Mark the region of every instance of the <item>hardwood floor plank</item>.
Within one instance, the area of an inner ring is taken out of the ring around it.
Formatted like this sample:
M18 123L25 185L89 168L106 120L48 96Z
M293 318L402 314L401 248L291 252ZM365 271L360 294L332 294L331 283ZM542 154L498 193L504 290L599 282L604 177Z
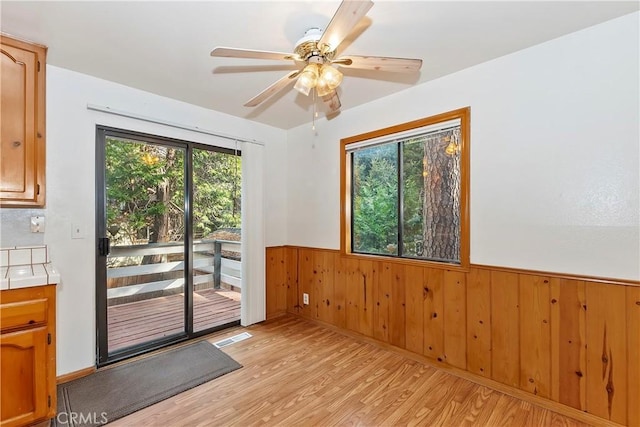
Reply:
M222 349L244 366L240 369L111 423L112 427L169 425L174 426L341 426L356 425L379 426L414 425L427 426L482 426L507 425L512 426L539 425L578 426L583 424L450 374L377 345L354 338L300 318L283 316L258 325L215 334L208 339L214 342L244 329L253 336Z

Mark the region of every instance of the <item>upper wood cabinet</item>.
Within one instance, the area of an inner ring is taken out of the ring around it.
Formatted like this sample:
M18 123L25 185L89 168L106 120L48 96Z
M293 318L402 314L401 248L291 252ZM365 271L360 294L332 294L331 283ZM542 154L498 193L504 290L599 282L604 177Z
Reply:
M1 89L0 124L1 129L0 152L0 207L33 207L45 205L45 85L46 47L25 42L0 34L0 62Z

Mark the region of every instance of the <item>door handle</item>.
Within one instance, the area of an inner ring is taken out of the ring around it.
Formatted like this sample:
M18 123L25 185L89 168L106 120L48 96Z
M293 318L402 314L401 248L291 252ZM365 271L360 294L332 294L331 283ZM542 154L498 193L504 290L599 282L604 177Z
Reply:
M101 256L105 256L109 255L110 251L110 240L109 238L103 237L104 238L99 238L98 243L98 247L99 255Z

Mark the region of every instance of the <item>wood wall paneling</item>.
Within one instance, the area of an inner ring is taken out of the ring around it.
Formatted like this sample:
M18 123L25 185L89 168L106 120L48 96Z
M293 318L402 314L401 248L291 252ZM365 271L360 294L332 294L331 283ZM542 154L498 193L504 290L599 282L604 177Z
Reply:
M520 388L520 348L519 307L519 283L517 274L498 271L491 271L491 304L492 322L491 326L492 352L492 378L504 384Z
M444 343L445 361L451 365L461 369L466 369L466 273L450 271L445 271L444 276L443 294L444 296Z
M587 347L587 390L586 403L588 412L606 419L622 424L627 424L627 350L626 317L626 291L624 286L613 286L597 283L586 283L587 309L586 313Z
M632 426L640 426L640 287L636 287L626 286L626 292L627 332L628 336L627 340L628 344L628 420L627 425Z
M391 283L393 279L392 263L388 262L379 262L378 272L374 276L374 296L375 300L374 311L374 324L373 337L378 340L384 342L389 342L389 307L391 296Z
M363 292L364 281L363 276L360 270L358 260L351 258L346 258L341 261L343 269L340 275L344 280L341 284L345 289L346 328L352 331L360 332L360 311L364 301Z
M405 284L405 344L406 349L418 354L423 354L424 342L424 322L423 318L424 314L423 291L425 285L424 278L425 271L422 267L412 266L407 266L405 270L406 277Z
M287 295L286 296L287 311L291 313L299 313L299 307L298 280L298 249L296 248L285 247L285 254L284 252L285 262L286 288ZM271 286L270 282L267 282L267 289ZM274 249L276 248L268 248L267 253ZM267 271L267 278L270 277Z
M452 271L403 263L342 256L338 251L308 248L267 248L267 314L276 315L284 310L355 332L472 373L623 425L640 426L640 286L636 283L614 283L610 280L573 278L553 273L536 274L529 271L478 266L472 266L468 272ZM302 306L302 292L310 293L310 305Z
M586 410L586 298L584 281L552 278L550 283L551 309L550 313L551 323L551 385L551 399L577 409Z
M520 334L520 388L543 397L551 397L551 354L550 303L550 278L520 274L519 278Z
M405 297L406 287L405 282L409 279L406 275L406 265L400 264L392 264L391 268L391 272L389 308L389 341L391 344L401 348L405 348L406 328L406 308Z
M472 268L469 273L467 283L467 351L468 355L467 360L467 370L476 374L491 378L491 350L492 346L491 339L491 271Z
M287 290L286 265L285 248L279 247L269 252L266 257L267 266L266 267L266 281L271 285L266 288L267 297L266 311L267 319L285 313L287 309Z
M335 302L334 297L334 263L335 255L333 252L325 251L321 252L317 251L313 254L314 266L314 290L312 294L316 296L315 306L317 319L327 323L333 324L334 310L332 303Z
M314 267L313 250L306 248L300 248L298 251L298 270L299 298L300 308L298 313L309 318L316 318L316 311L314 308L317 302L318 295L316 293L312 296L315 286L315 278ZM303 302L303 294L305 293L309 294L309 304L306 306Z
M359 314L359 332L364 335L372 338L374 334L374 314L375 300L374 296L375 284L377 274L378 264L371 261L360 260L358 264L361 277L359 283L361 287L362 291L360 299L361 303Z
M424 321L424 348L423 355L439 361L444 361L444 295L443 291L444 277L444 270L428 269L425 273L425 286L423 289L423 295L424 307L423 311Z
M346 328L346 309L345 305L346 301L346 286L347 280L345 276L344 259L337 253L333 253L333 260L334 270L332 279L333 293L333 300L332 302L334 311L333 324L340 328Z

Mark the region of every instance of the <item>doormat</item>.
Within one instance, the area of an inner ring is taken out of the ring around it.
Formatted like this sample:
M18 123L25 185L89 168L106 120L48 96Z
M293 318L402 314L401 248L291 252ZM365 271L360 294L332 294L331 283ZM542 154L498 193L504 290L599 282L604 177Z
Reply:
M207 341L202 341L112 368L104 369L82 378L58 385L57 392L58 403L57 408L57 415L51 424L58 427L99 426L120 418L242 367L239 363Z

